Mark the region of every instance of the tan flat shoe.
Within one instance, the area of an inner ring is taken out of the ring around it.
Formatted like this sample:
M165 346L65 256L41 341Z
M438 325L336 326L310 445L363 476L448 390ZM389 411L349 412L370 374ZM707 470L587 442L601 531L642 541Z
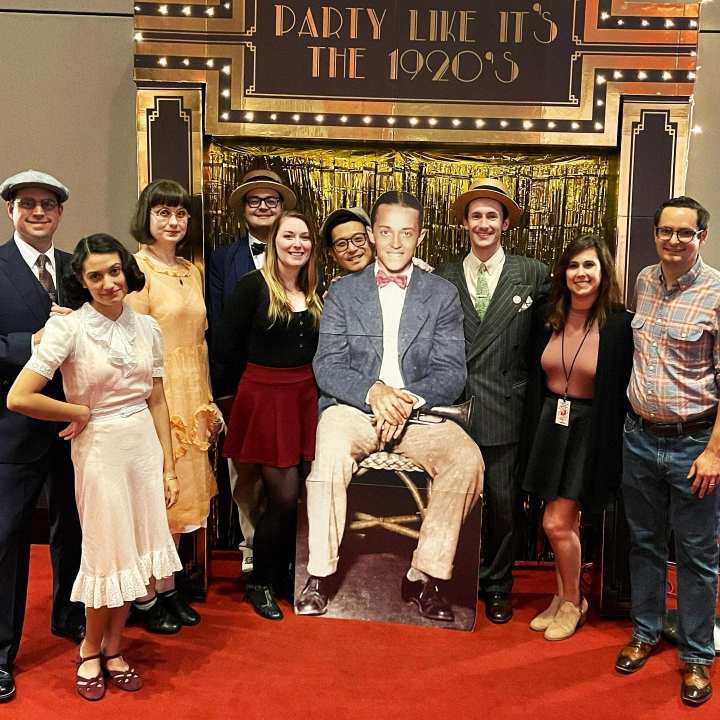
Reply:
M535 616L529 625L530 629L534 631L543 632L548 628L555 617L562 603L562 599L558 595L554 595L550 604L547 608Z
M582 598L580 607L569 601L562 602L553 620L545 631L544 635L545 639L552 641L557 641L566 639L572 636L578 628L582 626L586 620L588 609L588 604L586 599Z

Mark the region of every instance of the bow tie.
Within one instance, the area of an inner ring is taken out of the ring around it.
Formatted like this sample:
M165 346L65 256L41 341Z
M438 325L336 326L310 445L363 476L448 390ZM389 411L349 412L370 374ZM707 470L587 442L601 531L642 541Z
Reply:
M254 256L260 255L266 251L266 247L265 243L258 241L252 241L250 244L251 253Z
M397 284L402 289L407 288L408 278L406 275L389 275L381 270L379 270L376 275L376 283L379 289L380 288L384 287L391 283Z

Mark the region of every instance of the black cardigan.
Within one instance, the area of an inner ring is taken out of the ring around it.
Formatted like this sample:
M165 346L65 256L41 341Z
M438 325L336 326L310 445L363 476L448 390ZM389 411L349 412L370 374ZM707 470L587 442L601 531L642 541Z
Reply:
M591 427L591 446L585 467L587 492L581 500L582 509L600 513L605 507L609 495L619 487L622 470L622 447L624 418L629 406L627 391L633 360L633 339L631 325L632 314L620 306L612 310L600 332L597 367L594 386ZM541 365L541 356L553 332L543 324L548 312L546 308L536 315L537 320L531 336L528 383L523 428L520 445L520 478L523 478L543 404L546 390L546 377Z

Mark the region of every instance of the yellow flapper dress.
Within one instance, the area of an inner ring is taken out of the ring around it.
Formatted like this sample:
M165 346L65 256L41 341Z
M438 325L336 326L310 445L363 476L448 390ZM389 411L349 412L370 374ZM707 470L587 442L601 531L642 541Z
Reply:
M192 263L179 257L177 266L169 267L150 256L144 248L134 255L145 278L145 289L128 295L126 302L137 312L151 315L161 327L164 346L164 387L170 418L174 458L179 487L178 503L167 512L172 533L190 532L205 524L209 513L211 500L217 492L216 482L208 457L210 431L216 420L209 380L208 352L205 337L207 322L201 273Z

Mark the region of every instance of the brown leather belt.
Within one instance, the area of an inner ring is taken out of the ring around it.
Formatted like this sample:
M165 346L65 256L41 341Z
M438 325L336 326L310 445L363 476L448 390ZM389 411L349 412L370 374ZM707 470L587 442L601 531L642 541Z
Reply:
M653 423L648 421L631 410L630 414L639 424L643 429L659 437L678 437L691 434L695 431L706 429L713 426L715 422L716 414L708 415L683 422L669 423Z

